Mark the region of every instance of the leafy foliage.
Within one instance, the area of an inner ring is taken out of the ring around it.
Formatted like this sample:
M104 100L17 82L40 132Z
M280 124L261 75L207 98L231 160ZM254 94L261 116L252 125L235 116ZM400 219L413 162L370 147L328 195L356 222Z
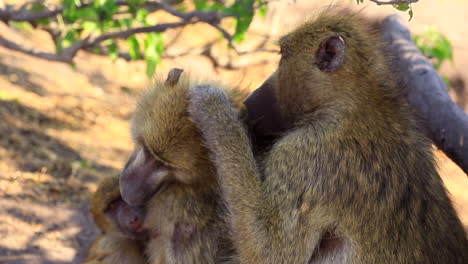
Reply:
M95 37L105 34L141 27L150 27L156 24L148 19L150 13L158 9L157 5L161 2L141 0L118 1L114 0L61 0L60 4L64 11L53 17L42 18L32 22L9 22L20 28L43 26L46 28L52 25L59 27L58 34L54 39L57 54L63 51L76 43L90 37ZM87 51L102 54L106 54L113 60L117 59L122 52L127 53L132 60L146 60L148 78L152 77L158 64L163 56L165 44L164 39L164 33L147 31L149 32L127 35L125 41L119 41L115 38L106 40L98 45L86 49ZM218 1L208 0L194 0L193 3L179 4L174 9L186 13L191 8L198 11L217 11L221 17L233 17L235 21L234 32L231 37L237 44L243 40L257 10L260 16L265 16L267 9L267 2L262 0L239 0L231 1L227 4L222 4ZM35 1L27 7L30 12L37 13L47 11L47 7L44 1Z
M260 15L265 16L267 9L267 2L260 0L239 0L235 1L230 5L225 6L217 2L206 0L194 0L195 6L197 10L206 11L210 11L215 10L220 12L225 15L230 16L234 16L236 21L235 34L234 32L233 38L236 42L240 42L245 38L245 34L251 23L255 14L255 10L258 9Z
M168 29L184 26L188 24L201 22L212 26L217 29L228 42L230 46L235 49L235 44L243 41L255 15L264 17L268 10L268 0L227 0L223 1L213 0L173 1L174 7L168 4L163 0L156 1L148 0L62 0L56 5L47 4L49 1L33 0L18 8L19 13L37 14L36 18L26 19L11 19L17 14L16 10L11 14L3 13L2 19L11 25L32 30L36 28L44 29L51 34L56 47L56 53L39 53L19 48L15 49L40 57L73 64L73 59L77 51L81 49L98 54L108 55L112 60L122 57L132 60L146 60L147 72L148 77L152 77L164 54L165 48L164 32ZM413 13L411 5L419 0L367 0L380 5L387 5L392 4L398 10L408 12L411 20ZM173 23L157 23L149 18L150 14L158 10L162 10L179 18L179 22ZM234 19L234 26L228 31L221 27L220 21L228 17ZM437 58L441 58L447 49L436 48L427 51ZM359 4L365 0L355 0Z
M446 36L441 33L437 28L427 26L422 34L414 35L414 39L416 44L423 54L432 60L434 66L438 71L444 61L449 61L453 63L453 48L451 43Z
M413 36L416 44L423 54L431 60L436 70L439 71L441 66L445 61L449 61L453 63L453 48L451 43L446 36L441 33L436 27L427 26L422 34L416 34ZM449 88L449 79L445 76L441 76Z

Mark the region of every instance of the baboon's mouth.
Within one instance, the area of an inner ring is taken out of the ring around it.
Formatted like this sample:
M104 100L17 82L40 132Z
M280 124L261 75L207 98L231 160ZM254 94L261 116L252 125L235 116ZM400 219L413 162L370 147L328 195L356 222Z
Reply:
M270 77L269 79L253 92L252 92L244 102L247 112L246 122L250 129L255 133L268 136L275 136L279 135L286 130L287 124L282 120L278 104L275 95L273 81Z

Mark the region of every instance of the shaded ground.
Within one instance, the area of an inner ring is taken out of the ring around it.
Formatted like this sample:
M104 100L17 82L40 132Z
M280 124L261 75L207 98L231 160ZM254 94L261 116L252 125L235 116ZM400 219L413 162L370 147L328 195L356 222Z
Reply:
M89 243L98 234L88 213L88 200L100 178L118 173L131 150L128 124L135 98L147 84L143 63L128 63L119 60L114 64L105 58L79 53L76 71L67 65L36 59L0 48L0 263L62 263L79 262ZM171 67L176 66L185 68L207 77L218 76L229 83L255 87L265 79L274 69L278 56L274 54L255 54L234 59L232 64L236 67L249 64L254 66L232 70L220 68L215 69L211 60L206 56L194 54L164 61L158 70L163 74ZM454 18L452 26L446 21L442 22L444 32L454 37L455 53L455 66L444 67L444 73L454 80L453 96L460 105L466 106L467 100L464 83L468 75L465 65L468 55L463 48L465 39L459 37L461 30L457 15L461 12L468 12L468 8L459 1L453 0L454 6L442 7L433 2L421 3L426 9L415 9L416 16L412 26L416 30L421 23L435 23L428 14L436 9L440 17L449 16ZM267 33L276 34L284 32L286 27L293 25L296 19L306 17L313 9L302 1L307 8L284 4L275 9L284 11L288 15L270 15L266 21L257 21L254 25L249 40L242 48L247 49L259 43ZM437 153L442 175L464 222L468 224L468 179L464 173L441 153ZM206 40L218 38L218 33L204 26L193 26L184 30L183 35L171 46L170 51L177 53ZM37 34L19 33L0 24L0 34L38 48L52 49L45 35ZM223 63L227 60L223 44L213 50L213 56Z

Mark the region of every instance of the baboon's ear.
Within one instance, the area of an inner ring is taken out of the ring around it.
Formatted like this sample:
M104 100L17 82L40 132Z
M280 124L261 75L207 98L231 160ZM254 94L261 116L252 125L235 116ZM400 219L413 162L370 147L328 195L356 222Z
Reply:
M321 42L318 50L316 56L316 63L318 67L321 71L328 72L334 72L338 70L343 66L345 53L345 49L346 45L344 40L339 34L335 33L328 36Z
M169 72L166 80L164 84L166 86L174 86L177 84L180 77L183 71L183 69L176 68L172 68Z

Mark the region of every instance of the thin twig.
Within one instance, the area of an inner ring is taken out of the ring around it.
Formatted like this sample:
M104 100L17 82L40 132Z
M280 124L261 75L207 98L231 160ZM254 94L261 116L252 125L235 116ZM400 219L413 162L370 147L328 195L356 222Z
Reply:
M211 26L212 26L218 30L228 42L229 46L238 54L240 53L237 48L236 44L235 44L231 35L227 31L217 24L211 24Z
M181 27L186 25L200 22L202 21L179 21L181 22L168 23L158 24L153 26L141 27L134 28L126 30L118 31L114 32L106 33L94 38L92 38L88 41L85 41L84 46L92 46L100 42L110 39L125 39L134 34L142 33L159 32L157 33L163 32L169 29Z
M6 39L1 36L0 37L0 46L2 46L11 50L17 51L33 56L41 58L52 61L57 61L69 63L72 61L68 58L67 58L61 54L51 53L39 51L31 48L27 48L19 45Z
M236 53L239 53L233 40L232 35L219 25L220 21L224 18L229 17L220 13L216 11L207 11L209 12L196 11L185 13L178 11L174 9L169 5L163 2L159 3L159 7L163 10L171 14L184 20L190 20L194 18L200 19L202 21L208 24L220 32L223 36L228 42L229 46L233 48Z

